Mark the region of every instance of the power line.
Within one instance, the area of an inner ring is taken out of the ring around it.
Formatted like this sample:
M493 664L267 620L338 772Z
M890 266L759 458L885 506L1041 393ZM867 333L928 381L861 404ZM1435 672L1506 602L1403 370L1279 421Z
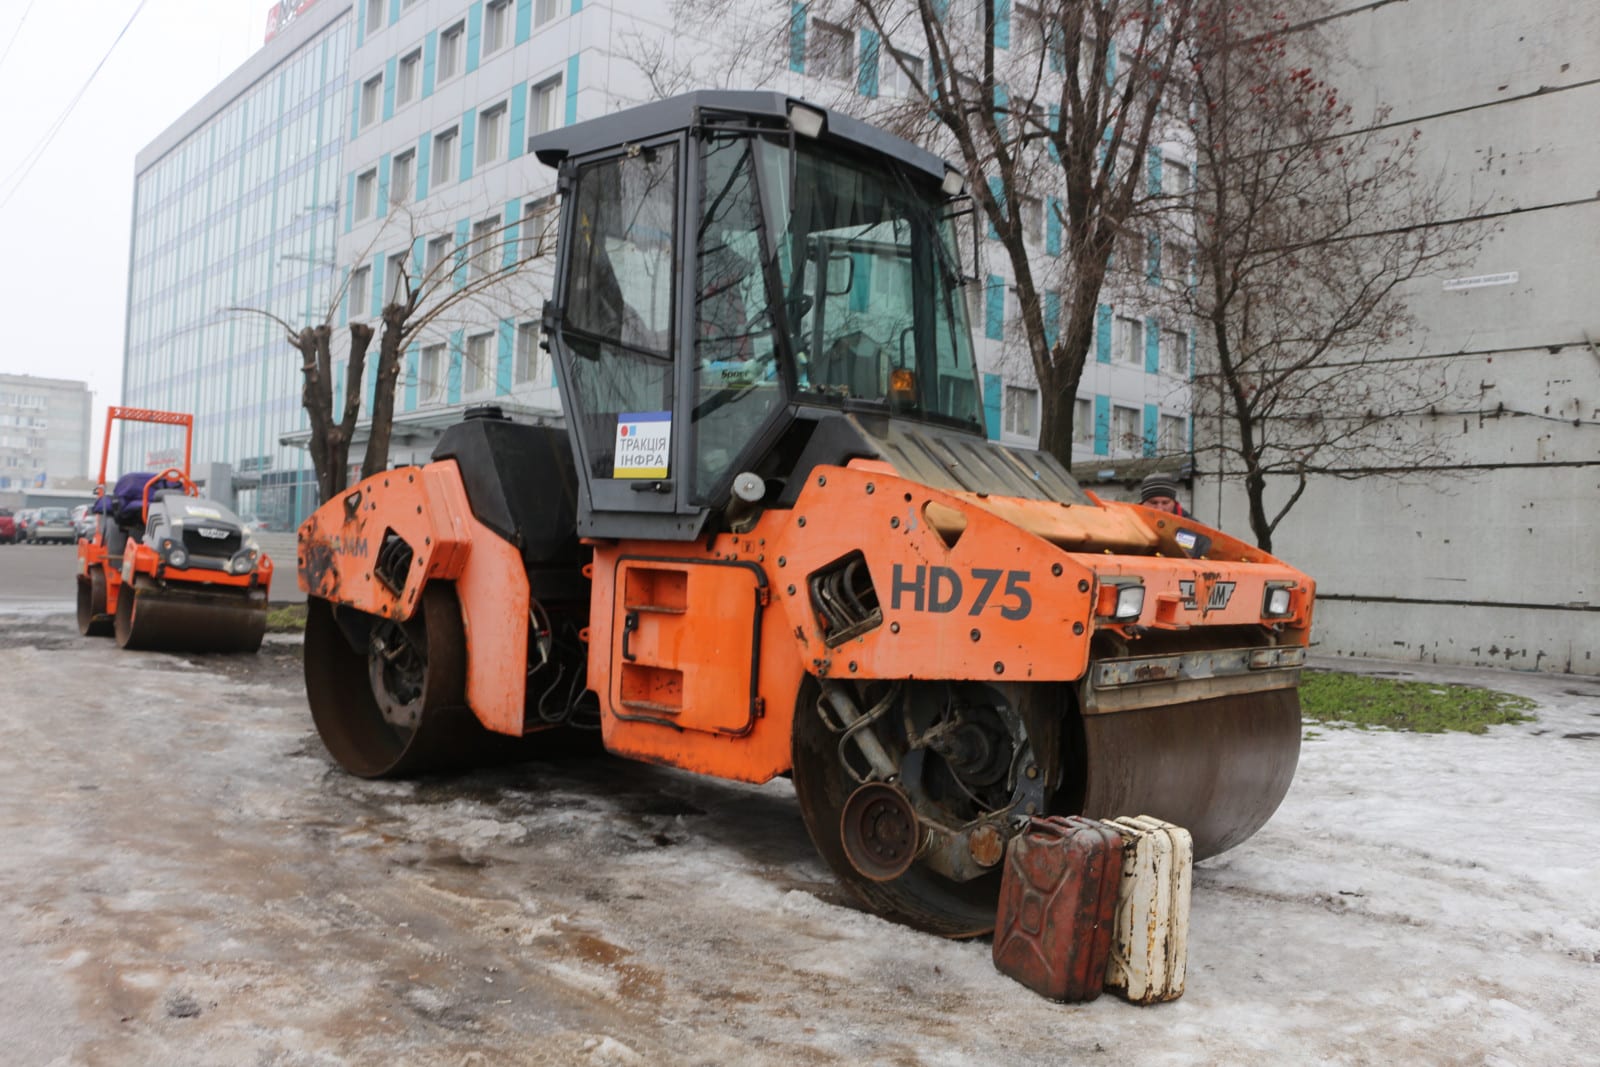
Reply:
M129 19L84 83L46 133L40 143L24 158L23 171L0 202L0 209L4 208L26 180L34 167L48 149L66 122L149 0L140 0ZM10 183L16 171L5 180Z
M35 0L30 0L3 52L0 52L0 65L1 67L24 26Z

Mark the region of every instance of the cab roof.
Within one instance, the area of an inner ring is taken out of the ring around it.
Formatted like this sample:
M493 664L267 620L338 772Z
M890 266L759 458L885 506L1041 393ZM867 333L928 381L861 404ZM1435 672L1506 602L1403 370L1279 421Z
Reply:
M941 181L946 171L958 169L936 154L860 120L799 98L769 91L699 90L649 103L530 137L527 149L545 164L554 167L570 156L580 156L696 126L705 112L743 114L754 118L786 121L790 103L799 104L825 115L825 128L819 140L856 146L886 156Z

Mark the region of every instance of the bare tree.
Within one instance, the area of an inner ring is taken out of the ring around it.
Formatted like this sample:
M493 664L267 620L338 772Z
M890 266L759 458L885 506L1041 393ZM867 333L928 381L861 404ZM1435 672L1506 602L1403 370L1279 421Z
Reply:
M652 84L676 87L713 77L719 83L762 84L775 66L837 81L835 96L820 102L864 118L961 161L986 230L1006 258L1020 311L1020 336L1041 392L1041 448L1070 463L1075 397L1089 353L1103 325L1099 307L1115 248L1150 225L1163 195L1146 180L1150 152L1184 125L1173 117L1182 79L1172 77L1190 32L1193 0L1040 0L1031 8L1005 0L812 0L779 27L768 24L758 42L742 37L738 50L714 49L682 59L649 49L635 58ZM701 0L673 5L680 35L710 42L745 4L743 0Z
M1282 3L1200 3L1191 57L1198 178L1195 193L1197 283L1183 295L1203 338L1194 383L1195 416L1218 477L1242 477L1256 544L1270 552L1274 532L1316 475L1355 479L1380 472L1397 476L1441 459L1448 446L1432 428L1429 414L1454 391L1435 363L1402 358L1417 325L1406 299L1408 283L1463 262L1482 240L1477 230L1450 222L1475 210L1447 211L1448 189L1418 173L1418 131L1394 129L1383 110L1360 122L1337 88L1317 72L1338 62L1332 47L1314 28L1324 0L1303 0L1288 12ZM1268 502L1269 485L1284 478L1293 488Z
M427 258L417 219L397 204L388 218L409 225L405 252L386 261L391 277L368 277L367 284L383 287L378 322L349 321L342 405L335 411L336 337L333 321L342 302L350 296L351 281L364 267L345 270L321 323L298 327L266 308L230 307L227 312L264 316L284 331L287 343L299 354L302 377L302 404L310 424L309 450L322 502L332 499L347 486L350 449L361 413L368 354L375 336L378 342L373 402L360 478L367 478L388 466L395 399L404 353L410 344L429 330L493 301L533 262L554 251L554 228L542 214L525 215L472 232L467 240L447 238L443 254ZM360 258L363 262L392 229L386 223ZM521 232L532 223L535 233Z

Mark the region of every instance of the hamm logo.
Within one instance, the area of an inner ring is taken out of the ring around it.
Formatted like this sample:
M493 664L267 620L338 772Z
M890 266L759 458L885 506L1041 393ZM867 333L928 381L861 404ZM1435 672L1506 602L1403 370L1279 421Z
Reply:
M1179 581L1181 601L1184 607L1190 610L1201 610L1202 614L1225 609L1232 597L1236 583L1229 581L1216 581L1208 577L1203 577L1199 581L1200 591L1197 595L1197 581L1192 579ZM1201 595L1204 599L1203 607L1201 603Z

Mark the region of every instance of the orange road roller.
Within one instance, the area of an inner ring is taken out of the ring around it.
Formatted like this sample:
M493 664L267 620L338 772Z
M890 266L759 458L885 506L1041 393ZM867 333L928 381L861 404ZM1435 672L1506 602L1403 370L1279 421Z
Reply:
M1292 782L1301 736L1297 686L1312 622L1313 581L1258 549L1187 518L1092 497L1049 454L1001 445L987 435L954 224L969 208L962 174L938 157L844 115L771 92L695 92L533 137L529 149L560 173L560 246L541 328L558 370L566 427L524 425L482 408L445 432L429 464L379 473L321 507L299 530L298 578L310 597L304 667L313 720L335 760L355 775L385 776L473 765L510 740L532 755L570 730L596 728L610 753L757 784L789 774L811 839L837 876L877 913L951 937L991 930L1005 845L1032 814L1147 814L1190 828L1200 858L1237 846L1269 819Z

